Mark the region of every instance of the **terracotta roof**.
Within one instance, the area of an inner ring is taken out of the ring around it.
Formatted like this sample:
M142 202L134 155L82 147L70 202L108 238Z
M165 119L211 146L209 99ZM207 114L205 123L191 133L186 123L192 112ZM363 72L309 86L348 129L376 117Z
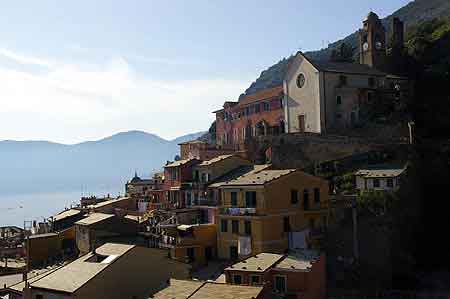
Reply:
M176 167L184 165L192 161L199 161L196 159L186 159L182 160L179 160L171 163L165 166L167 168Z
M197 166L209 166L224 160L234 156L235 155L222 155L217 157L216 157L212 159L205 161L204 161Z
M366 178L373 178L392 177L396 177L402 174L405 170L404 168L398 168L396 169L365 169L359 170L354 174L357 176L362 176Z
M239 271L260 272L264 272L271 267L281 259L284 258L282 254L265 253L261 253L254 256L250 257L227 268L224 270L235 271Z
M170 279L170 285L153 295L151 298L166 299L186 299L197 290L204 285L204 282L189 280L184 280Z
M96 204L90 205L89 204L88 208L94 209L106 206L114 203L123 201L128 200L130 200L130 197L121 197L119 198L111 199L109 200L100 202Z
M316 251L312 250L300 250L302 251L297 251L289 253L281 262L276 265L275 269L282 270L290 270L290 271L294 270L303 272L307 272L311 271L312 265L320 259L320 253Z
M272 98L278 96L282 93L283 93L283 87L284 86L280 85L275 87L259 91L253 94L244 96L239 102L240 105L244 105L263 100Z
M71 209L64 211L54 216L52 220L55 221L59 221L70 217L75 216L81 213L81 211L79 210L74 209Z
M238 186L259 185L263 185L267 183L278 179L284 176L292 173L298 170L294 169L286 169L284 170L264 170L253 172L248 173L243 175L238 178L230 180L221 185L221 187L230 186Z
M248 286L233 285L227 284L213 283L207 282L196 292L189 297L193 299L249 299L256 298L262 293L263 289L262 287Z
M32 235L28 238L31 239L48 238L52 237L56 237L59 235L55 233L46 233L44 234L40 234Z
M115 244L109 243L100 247L96 250L97 255L109 257L102 262L90 262L89 260L95 256L92 252L85 255L67 265L36 281L31 284L31 288L41 288L58 291L69 293L73 293L86 283L112 264L111 262L120 258L126 253L136 247L133 245ZM105 261L110 261L109 263Z
M192 144L203 144L207 142L201 140L195 139L197 140L193 140L185 142L180 143L177 145Z
M386 73L385 73L367 65L356 63L333 62L325 61L310 61L319 71L326 72L333 72L347 74L360 74L367 75L382 76L386 76Z
M255 172L258 172L271 167L271 165L269 164L265 164L263 165L254 165L242 166L214 180L209 186L211 188L217 188L226 185L229 181L238 179L245 175L248 175Z
M75 224L78 225L84 225L86 226L98 223L106 220L111 218L115 216L116 215L111 214L97 213L92 213L87 217L76 222Z

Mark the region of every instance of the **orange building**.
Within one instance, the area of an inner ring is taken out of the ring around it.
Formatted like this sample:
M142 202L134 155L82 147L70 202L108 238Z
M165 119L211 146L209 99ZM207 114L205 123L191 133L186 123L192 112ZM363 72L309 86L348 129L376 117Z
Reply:
M216 141L218 146L222 148L229 149L241 150L245 149L245 141L255 136L283 133L285 126L284 122L283 99L283 86L280 85L275 87L263 90L240 98L238 102L225 102L223 109L214 112L216 115Z
M280 254L263 253L250 257L225 269L226 282L235 285L241 285L264 286L265 289L263 298L267 299L272 298L291 298L314 299L321 299L326 297L326 262L325 255L316 251L308 250L302 251L294 251L284 255Z

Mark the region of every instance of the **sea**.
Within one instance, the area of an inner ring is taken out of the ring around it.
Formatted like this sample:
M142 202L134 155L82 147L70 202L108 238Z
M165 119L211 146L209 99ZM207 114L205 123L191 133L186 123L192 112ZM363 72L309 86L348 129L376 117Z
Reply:
M97 189L97 191L91 192L88 194L83 194L79 191L49 192L30 193L20 194L0 194L0 227L5 226L13 226L24 227L25 221L33 221L42 222L49 217L78 204L82 195L88 196L89 195L104 196L108 194L115 196L119 195L124 190L109 190L106 192L105 190Z

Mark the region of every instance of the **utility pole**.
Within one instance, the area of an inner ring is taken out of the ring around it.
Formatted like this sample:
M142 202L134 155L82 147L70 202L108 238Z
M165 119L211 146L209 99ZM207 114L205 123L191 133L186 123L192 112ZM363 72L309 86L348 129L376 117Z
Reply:
M413 131L415 124L414 122L408 122L409 133L410 137L409 135L410 139L410 144L413 144L414 141L413 136Z

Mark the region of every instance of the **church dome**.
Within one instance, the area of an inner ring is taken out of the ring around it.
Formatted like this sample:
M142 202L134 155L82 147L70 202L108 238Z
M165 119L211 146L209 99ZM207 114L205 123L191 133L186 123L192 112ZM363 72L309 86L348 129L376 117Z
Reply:
M130 182L132 183L136 183L141 181L141 179L137 174L136 172L135 175Z

